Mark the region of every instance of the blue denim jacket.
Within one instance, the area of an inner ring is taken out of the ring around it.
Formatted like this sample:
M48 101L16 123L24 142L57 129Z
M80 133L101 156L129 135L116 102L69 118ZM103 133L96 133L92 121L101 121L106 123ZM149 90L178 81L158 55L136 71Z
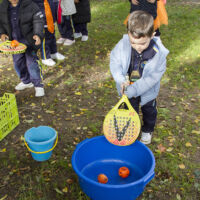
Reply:
M160 86L160 81L166 69L166 58L169 52L164 46L159 38L154 37L155 45L156 50L157 48L157 52L152 59L148 60L144 67L143 73L141 78L137 80L134 84L128 86L125 93L129 98L141 96L141 105L143 105L157 97L159 92ZM119 95L121 95L120 92L121 88L121 84L126 81L125 77L128 71L129 66L131 58L131 44L129 38L126 33L123 37L114 48L111 52L110 59L110 70L113 77L116 83L116 85Z

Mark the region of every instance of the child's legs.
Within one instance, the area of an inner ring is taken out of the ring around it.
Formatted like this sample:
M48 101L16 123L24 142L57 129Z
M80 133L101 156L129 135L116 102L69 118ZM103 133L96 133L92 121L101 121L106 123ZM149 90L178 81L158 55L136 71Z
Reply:
M29 73L30 77L30 81L33 83L34 87L43 87L42 80L42 70L38 63L38 58L36 52L31 48L27 48L26 53L25 53L27 69Z
M87 24L88 23L82 23L81 26L81 31L82 35L88 35Z
M45 30L45 36L43 40L42 45L40 49L41 53L41 56L43 60L46 59L48 59L52 57L49 55L57 52L57 46L52 44L56 43L55 38L54 32L53 34L48 31L46 27Z
M50 54L53 54L57 52L57 46L56 42L55 31L52 35L51 33L51 39L49 40Z
M132 106L139 115L139 109L140 97L136 97L138 98L133 98L129 99L130 102Z
M71 16L65 16L66 26L66 37L67 39L74 40L73 33L72 20Z
M80 24L76 23L74 23L75 34L76 33L81 33L81 28Z
M21 54L17 54L13 55L13 59L14 67L19 77L24 84L27 84L31 82L30 77L26 64L26 60L25 53Z
M155 125L157 117L157 116L156 99L155 99L151 101L141 107L141 108L143 115L143 122L142 131L147 133L149 132L153 132L154 130Z
M60 24L58 24L58 28L62 38L67 38L67 20L65 20L66 16L62 16L62 23Z
M78 23L80 24L75 24L74 28L75 26L75 32L78 33L82 33L82 35L88 35L87 24L88 23Z

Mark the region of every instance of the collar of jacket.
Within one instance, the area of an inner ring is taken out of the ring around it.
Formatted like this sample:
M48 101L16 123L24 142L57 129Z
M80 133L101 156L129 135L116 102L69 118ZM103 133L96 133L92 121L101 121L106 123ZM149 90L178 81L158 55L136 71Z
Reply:
M134 54L137 58L141 57L142 58L142 62L145 61L149 60L149 59L153 58L158 51L158 48L157 48L154 40L152 39L150 42L150 43L147 49L145 49L140 55L134 48L133 51L134 49Z

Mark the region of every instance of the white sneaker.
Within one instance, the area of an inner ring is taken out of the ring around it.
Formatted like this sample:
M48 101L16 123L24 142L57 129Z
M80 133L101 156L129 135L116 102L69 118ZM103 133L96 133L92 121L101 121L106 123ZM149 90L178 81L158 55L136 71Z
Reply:
M150 144L151 142L152 137L152 133L148 133L142 132L141 139L140 141L144 144Z
M61 60L59 61L66 59L64 58L66 57L61 54L57 52L58 53L51 54L51 58L54 59Z
M88 36L87 35L83 35L81 41L87 41L88 40Z
M69 46L75 43L75 40L66 39L63 45L68 46Z
M57 63L53 60L51 59L53 58L49 58L49 59L42 60L42 63L45 65L49 66L53 66Z
M63 44L65 42L66 38L61 38L63 37L59 38L56 42L58 44Z
M44 88L40 87L35 87L35 96L37 97L41 97L45 95Z
M82 33L74 33L74 38L76 39L82 37Z
M17 90L23 90L27 88L30 88L34 87L33 83L23 84L25 83L21 82L14 88Z

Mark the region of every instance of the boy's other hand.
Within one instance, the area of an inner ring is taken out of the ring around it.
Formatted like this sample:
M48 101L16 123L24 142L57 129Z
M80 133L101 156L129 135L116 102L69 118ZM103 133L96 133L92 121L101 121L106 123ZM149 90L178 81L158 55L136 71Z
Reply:
M139 4L138 0L131 0L132 4L137 5Z
M2 34L1 37L1 39L3 42L9 39L8 35L4 34Z
M146 0L150 3L155 3L156 0Z
M122 95L123 95L126 88L126 87L130 85L130 81L127 81L121 84L121 91L120 91Z
M79 3L79 0L74 0L75 3Z
M35 45L40 45L41 43L40 37L36 35L34 35L33 38L35 41Z

